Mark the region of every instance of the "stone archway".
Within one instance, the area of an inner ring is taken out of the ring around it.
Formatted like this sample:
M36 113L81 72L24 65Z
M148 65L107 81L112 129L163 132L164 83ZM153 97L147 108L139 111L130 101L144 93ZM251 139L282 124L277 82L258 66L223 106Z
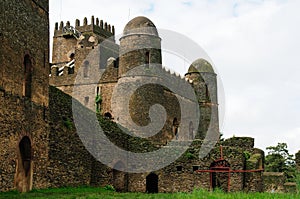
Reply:
M158 193L158 176L154 173L150 173L146 178L146 192L149 193Z
M32 187L33 165L32 160L32 150L30 138L28 136L24 136L19 143L18 146L17 153L18 151L18 157L16 163L16 164L15 185L18 191L23 192L31 191Z

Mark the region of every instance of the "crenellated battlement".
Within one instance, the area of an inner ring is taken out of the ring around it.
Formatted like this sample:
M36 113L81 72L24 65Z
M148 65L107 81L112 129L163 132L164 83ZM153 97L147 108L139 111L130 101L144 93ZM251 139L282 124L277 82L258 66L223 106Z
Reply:
M60 25L57 21L55 24L54 37L64 36L71 35L75 35L75 37L80 36L81 33L88 32L93 32L97 34L106 38L111 37L115 35L115 30L114 26L107 23L102 20L99 20L99 18L94 19L96 18L92 15L91 20L89 25L88 20L86 17L83 19L82 26L80 20L78 19L75 20L75 27L71 25L69 21L67 21L65 25L63 21L60 22Z

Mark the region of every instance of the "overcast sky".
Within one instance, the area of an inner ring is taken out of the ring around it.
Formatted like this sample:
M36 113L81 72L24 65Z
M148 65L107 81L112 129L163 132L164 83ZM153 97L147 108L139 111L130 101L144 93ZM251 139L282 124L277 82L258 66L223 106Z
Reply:
M88 0L81 1L74 0L50 0L50 33L52 38L55 22L64 21L70 21L73 26L77 17L82 22L84 17L88 18L89 23L92 15L115 26L116 34L121 34L124 27L129 20L137 16L146 16L154 22L157 28L172 30L185 35L200 45L210 57L222 81L219 85L224 88L225 98L225 108L221 106L221 112L225 112L225 119L221 129L225 137L240 136L250 136L255 138L255 146L264 150L268 146L275 145L279 142L287 142L291 154L297 152L300 148L300 33L300 1L294 0L275 0L271 1L263 0L163 0ZM189 66L182 64L181 68L173 69L183 74Z

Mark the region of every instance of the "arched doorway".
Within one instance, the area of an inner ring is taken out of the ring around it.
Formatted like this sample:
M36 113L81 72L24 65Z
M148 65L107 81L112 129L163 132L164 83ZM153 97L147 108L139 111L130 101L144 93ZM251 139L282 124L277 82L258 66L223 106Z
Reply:
M18 148L18 156L16 168L15 183L17 190L21 192L26 192L31 190L32 188L32 173L33 175L32 169L33 165L32 164L32 153L31 142L28 136L24 136L19 143Z
M125 186L126 181L126 177L125 172L121 171L125 168L125 164L124 166L123 162L119 161L115 164L113 171L113 185L117 192L118 191L126 191Z
M211 172L211 177L210 175L211 181L211 187L213 190L216 189L220 189L226 192L228 192L230 188L230 174L229 169L230 171L230 165L227 161L223 159L220 159L215 161L211 164L210 169L216 172Z
M24 60L24 77L25 75L24 80L24 96L30 98L31 98L31 94L32 88L31 90L32 78L32 63L29 55L27 55L29 54L25 55Z
M158 176L154 173L150 173L146 178L146 192L149 193L158 193Z

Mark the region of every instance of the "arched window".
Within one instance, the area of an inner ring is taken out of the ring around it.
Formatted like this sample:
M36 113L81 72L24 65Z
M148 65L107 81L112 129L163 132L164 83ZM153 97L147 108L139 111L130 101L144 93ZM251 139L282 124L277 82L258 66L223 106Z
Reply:
M145 64L150 64L150 53L148 50L145 54Z
M104 117L108 119L112 119L112 117L111 113L107 112L104 114Z
M194 136L193 133L194 135L194 128L193 123L194 122L190 121L189 126L189 140L193 140Z
M209 85L205 84L205 90L206 98L209 99L209 91L208 86Z
M32 188L32 150L30 138L26 136L21 139L21 140L18 145L18 157L17 161L15 179L15 183L16 189L20 192L26 192L31 190Z
M70 61L74 59L75 57L75 53L71 53L69 57Z
M32 63L29 55L27 55L29 54L25 55L23 64L24 64L24 95L26 97L31 98L32 86Z
M87 78L89 75L89 61L86 60L84 63L83 68L84 66L83 71L83 77Z
M178 139L178 135L179 137L178 132L179 122L178 121L176 117L175 117L173 121L173 123L172 127L173 133L176 138L177 141Z

